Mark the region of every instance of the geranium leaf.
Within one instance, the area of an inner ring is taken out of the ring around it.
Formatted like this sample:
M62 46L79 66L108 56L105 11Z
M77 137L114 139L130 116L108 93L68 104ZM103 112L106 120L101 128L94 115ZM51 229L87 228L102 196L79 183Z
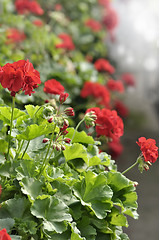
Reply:
M20 180L24 178L25 177L27 177L31 178L35 176L36 175L36 171L37 163L36 165L35 161L31 160L26 160L24 159L20 164L20 166L16 168L17 175L17 179Z
M109 213L109 218L111 215L111 219L110 222L112 225L119 226L123 226L128 227L128 225L126 217L121 213L120 213L118 209L114 208L113 207L110 215Z
M11 114L11 108L9 107L0 107L0 119L4 121L4 123L9 124L10 124ZM14 120L22 116L26 115L26 114L25 112L20 110L16 108L14 108L13 120Z
M72 142L75 143L79 143L90 144L94 144L94 139L90 136L87 135L85 131L78 132L76 131L75 135ZM72 139L75 129L73 128L67 128L68 132L67 136L66 134L67 138L68 138Z
M10 218L3 218L5 219L0 219L0 229L6 228L5 229L7 230L8 233L10 230L13 226L15 222L14 219Z
M0 152L5 153L7 152L8 148L8 142L3 139L0 139Z
M36 115L37 115L40 109L43 110L43 108L39 106L29 105L31 104L27 105L26 104L25 108L27 111L30 117L32 118Z
M48 127L48 125L40 125L40 126L36 124L33 124L29 126L28 125L24 132L16 136L18 140L25 140L29 141L38 137L42 135L47 134L51 132L52 132L53 126L51 123Z
M84 238L80 236L80 232L76 226L76 223L74 222L70 224L72 233L71 236L71 240L86 240L85 236Z
M69 213L69 209L65 203L53 196L47 196L44 198L40 197L37 199L36 199L31 208L31 213L38 218L42 218L44 220L43 225L44 229L48 230L49 231L56 231L57 233L61 233L65 231L66 229L66 221L68 222L72 221L72 218L70 214Z
M74 185L74 192L76 196L80 199L82 205L87 206L94 212L97 217L97 218L101 219L105 218L107 214L110 210L112 206L111 199L113 195L113 193L111 189L107 184L107 180L105 176L101 174L100 175L96 175L96 174L90 171L89 171L85 174L85 178L80 181Z
M31 196L29 197L33 200L42 193L42 189L43 183L38 180L37 180L33 178L30 178L26 177L22 179L20 183L20 184L22 187L21 189L23 193L29 196Z
M88 158L86 149L83 145L78 143L75 143L71 146L66 146L66 148L64 152L63 151L66 161L67 161L78 158L82 158L88 165Z

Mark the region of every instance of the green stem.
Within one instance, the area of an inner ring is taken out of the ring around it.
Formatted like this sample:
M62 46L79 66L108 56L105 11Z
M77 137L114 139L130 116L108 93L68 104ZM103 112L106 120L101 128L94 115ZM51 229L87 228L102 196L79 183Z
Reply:
M136 162L131 166L121 173L124 174L130 170L139 163L139 158L137 158Z
M29 140L22 155L21 159L23 159L24 156L27 150L30 143L30 140Z
M11 114L10 127L9 139L8 148L6 159L8 160L10 147L11 141L11 135L13 124L13 118L15 103L15 97L13 97L12 102L12 110Z
M74 133L72 137L72 141L71 139L72 142L75 136L75 134L79 127L82 122L84 122L85 118L83 118L77 125L74 131Z
M19 150L18 150L14 159L14 161L17 160L18 157L22 148L24 144L24 140L21 142L19 143L21 143L19 147Z
M50 141L46 154L44 160L39 174L38 179L40 178L44 170L46 165L48 162L47 157L49 153L53 139L55 130L56 128L56 124L55 124L52 135Z

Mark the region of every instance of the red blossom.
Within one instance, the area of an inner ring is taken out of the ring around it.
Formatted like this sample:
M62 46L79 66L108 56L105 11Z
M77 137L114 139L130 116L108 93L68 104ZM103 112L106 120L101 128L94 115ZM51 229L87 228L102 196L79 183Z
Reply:
M60 4L55 4L55 8L54 6L55 11L60 11L62 9L62 5Z
M122 74L121 78L126 85L131 86L135 86L135 79L133 75L129 73L125 73L123 74Z
M124 131L124 127L122 119L118 116L116 111L114 110L112 111L108 109L105 109L105 108L101 110L98 108L91 108L86 111L87 112L94 111L97 117L96 124L96 131L98 136L104 135L105 136L114 139L118 138L122 136Z
M93 30L91 31L97 32L101 30L102 26L103 25L99 24L101 23L93 19L88 19L85 23L85 25L91 29Z
M122 154L123 150L123 145L121 143L119 138L116 139L111 142L108 142L108 143L110 154L114 160L115 159L116 159Z
M12 28L8 29L6 33L7 41L6 43L8 44L13 43L19 43L26 39L26 34L25 36L24 32L22 32L15 28Z
M110 6L110 0L98 0L98 2L101 6L108 7Z
M128 117L129 113L129 112L128 108L124 105L125 104L118 100L116 101L115 102L115 106L114 106L116 111L118 112L119 116L123 117L125 117L123 118Z
M110 8L107 8L106 14L103 18L102 22L106 27L109 31L115 30L113 29L117 26L118 22L118 17L117 12L113 9L109 7Z
M21 90L25 92L25 95L31 95L31 93L34 93L33 89L38 87L38 83L39 85L41 83L40 79L40 75L38 71L34 69L33 65L28 61L30 60L24 61L26 60L19 60L19 61L12 63L13 64L8 63L2 67L0 67L0 82L3 88L8 88L9 91L11 91L11 95L14 96L15 94Z
M156 161L158 157L158 147L156 146L156 142L155 140L150 138L148 139L147 139L144 137L140 137L136 143L139 145L144 158L145 162L149 162L152 163L156 162Z
M19 14L23 14L32 13L37 15L41 15L45 12L43 10L37 1L35 0L29 1L31 0L16 0L15 2L15 6L17 11Z
M61 84L61 83L54 79L49 79L51 80L47 80L44 84L44 92L51 94L59 95L64 92L65 89L64 88Z
M2 192L2 186L0 184L0 196Z
M0 233L0 240L11 240L11 238L7 232L5 228L1 230Z
M109 79L106 85L109 90L113 91L117 91L123 93L124 91L124 86L122 81L118 80Z
M110 62L105 59L101 58L97 60L94 64L95 68L99 71L105 71L111 74L113 74L115 71L114 67L109 63Z
M42 20L38 19L37 19L33 21L33 24L38 27L42 27L44 24Z
M84 86L80 93L81 97L85 98L89 96L91 96L96 99L97 103L106 107L109 107L110 99L110 94L107 88L99 83L89 82L85 82Z
M72 141L71 140L70 138L66 138L64 139L65 143L69 143L68 144Z
M75 47L71 37L67 34L63 33L59 34L58 36L62 41L62 42L55 45L56 48L62 48L68 50L74 50Z

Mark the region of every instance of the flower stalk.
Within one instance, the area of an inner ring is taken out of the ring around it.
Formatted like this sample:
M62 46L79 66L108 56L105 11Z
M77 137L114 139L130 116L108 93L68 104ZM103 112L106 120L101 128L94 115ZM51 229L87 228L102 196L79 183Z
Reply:
M140 162L140 156L139 156L134 164L132 165L124 171L122 173L123 175L133 168L134 167Z
M9 152L11 143L11 136L13 124L13 117L14 113L15 101L15 97L13 97L12 100L12 109L11 114L10 127L9 138L8 149L6 158L8 161L9 156Z

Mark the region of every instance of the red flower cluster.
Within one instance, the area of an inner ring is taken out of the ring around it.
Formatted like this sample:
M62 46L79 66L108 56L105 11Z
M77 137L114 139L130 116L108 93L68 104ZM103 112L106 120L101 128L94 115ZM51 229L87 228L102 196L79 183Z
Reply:
M107 88L99 83L89 82L85 82L84 86L80 93L81 97L85 98L89 96L90 96L94 97L97 101L97 103L106 107L109 107L110 99L110 94Z
M129 113L129 112L128 108L120 101L119 100L115 101L115 106L114 106L116 111L118 112L119 116L124 117L122 118L128 117Z
M75 47L73 43L72 39L68 34L62 33L57 36L62 40L62 43L56 44L56 48L62 48L68 50L74 50Z
M135 79L133 75L129 73L125 73L123 74L122 74L121 78L126 85L131 86L135 86Z
M17 11L19 14L23 14L32 13L38 15L42 15L44 12L40 5L39 4L36 0L16 0L15 2L15 6Z
M98 0L98 3L103 6L105 7L109 7L110 5L110 0Z
M55 8L54 6L55 11L60 11L62 9L62 5L60 4L55 4Z
M156 162L156 161L158 157L158 147L156 145L156 141L153 139L147 139L144 137L140 137L136 143L139 145L143 155L145 162L149 162L152 163Z
M61 84L61 83L54 79L49 79L51 80L47 80L44 84L44 92L51 94L59 95L64 92L65 89L64 88Z
M38 71L34 69L32 63L29 62L29 60L25 61L26 60L19 60L19 61L12 63L13 64L8 63L2 67L0 67L0 82L3 88L8 88L9 91L11 91L11 95L14 96L15 96L15 94L21 90L25 92L25 95L31 95L31 93L34 93L33 89L38 87L38 83L39 85L41 83L40 79L40 75Z
M6 43L8 44L13 43L19 43L26 39L26 34L25 36L24 32L22 32L15 28L12 28L8 29L6 33L7 41Z
M116 111L114 110L110 111L112 110L106 109L107 108L102 109L95 107L97 108L91 108L86 111L86 113L92 111L94 111L97 117L96 124L96 131L98 136L103 135L112 139L114 139L118 138L122 136L124 131L124 125L122 119L118 116Z
M123 93L124 91L124 86L122 82L123 81L117 80L109 79L106 86L107 86L108 89L112 91L117 91Z
M45 24L42 23L44 22L39 19L37 19L33 21L33 24L36 26L41 27Z
M118 22L118 17L117 12L113 9L109 7L106 12L106 14L103 18L102 22L106 27L109 31L111 31L117 26Z
M123 151L123 145L121 143L119 138L116 139L111 142L108 142L108 143L110 154L111 155L113 159L117 159L121 154Z
M5 228L1 230L0 233L0 240L11 240L11 238L8 234Z
M102 26L103 25L99 24L101 23L93 19L88 19L85 23L85 25L91 29L93 30L91 31L97 32L101 30Z
M101 58L97 60L94 64L95 68L99 71L105 71L111 74L113 74L115 71L114 67L105 59Z

